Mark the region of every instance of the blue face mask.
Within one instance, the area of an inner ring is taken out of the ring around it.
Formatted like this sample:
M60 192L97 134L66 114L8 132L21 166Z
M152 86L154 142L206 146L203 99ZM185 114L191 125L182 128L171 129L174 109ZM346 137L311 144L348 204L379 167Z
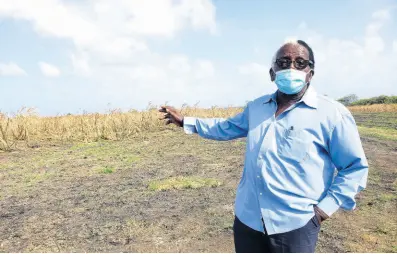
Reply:
M306 84L306 78L307 74L306 72L293 69L288 69L284 70L281 70L277 72L276 73L275 83L280 91L285 94L296 94L300 92Z

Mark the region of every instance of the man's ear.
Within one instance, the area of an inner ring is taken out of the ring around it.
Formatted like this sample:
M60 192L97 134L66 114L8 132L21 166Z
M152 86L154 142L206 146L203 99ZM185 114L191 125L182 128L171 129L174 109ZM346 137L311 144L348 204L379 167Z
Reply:
M314 70L311 69L309 72L309 76L308 74L306 82L310 83L311 80L314 75Z
M276 77L276 75L272 68L270 68L269 71L270 76L272 83L275 79Z

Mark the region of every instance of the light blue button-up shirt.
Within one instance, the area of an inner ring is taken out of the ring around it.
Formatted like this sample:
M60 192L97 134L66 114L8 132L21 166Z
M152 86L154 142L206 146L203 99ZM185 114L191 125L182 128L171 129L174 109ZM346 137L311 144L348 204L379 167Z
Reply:
M293 105L276 118L275 113L277 108L276 93L260 97L248 103L243 112L227 119L184 117L184 131L188 134L197 133L202 137L215 140L229 140L243 137L247 137L244 170L237 190L235 204L235 215L246 225L255 230L264 232L262 218L268 235L291 231L304 226L314 215L314 204L330 216L340 208L351 210L356 206L355 195L366 186L368 171L368 165L353 116L343 105L325 96L317 94L311 85L301 100Z

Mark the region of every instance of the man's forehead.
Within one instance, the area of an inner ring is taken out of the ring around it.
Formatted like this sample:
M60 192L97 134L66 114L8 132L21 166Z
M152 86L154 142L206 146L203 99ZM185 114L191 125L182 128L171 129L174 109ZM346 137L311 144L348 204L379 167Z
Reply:
M303 46L297 43L290 43L283 45L277 52L277 58L285 56L293 56L295 57L300 56L306 58L310 57L309 56L309 53L307 49Z

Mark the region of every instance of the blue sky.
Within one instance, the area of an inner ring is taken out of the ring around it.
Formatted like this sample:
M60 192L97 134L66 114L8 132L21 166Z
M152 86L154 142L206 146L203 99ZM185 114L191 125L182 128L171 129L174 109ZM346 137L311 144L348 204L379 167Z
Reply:
M5 112L15 112L23 106L34 107L43 115L89 112L103 112L111 108L133 109L145 109L150 102L156 105L166 102L178 107L185 103L192 105L198 102L201 107L239 105L275 90L275 85L269 81L268 72L272 55L288 39L304 39L313 47L317 65L312 84L318 92L336 98L354 92L360 97L368 97L383 94L397 94L397 76L392 75L397 66L397 2L390 0L333 0L325 1L303 0L211 0L117 0L113 1L101 0L64 1L58 0L0 0L0 111Z

